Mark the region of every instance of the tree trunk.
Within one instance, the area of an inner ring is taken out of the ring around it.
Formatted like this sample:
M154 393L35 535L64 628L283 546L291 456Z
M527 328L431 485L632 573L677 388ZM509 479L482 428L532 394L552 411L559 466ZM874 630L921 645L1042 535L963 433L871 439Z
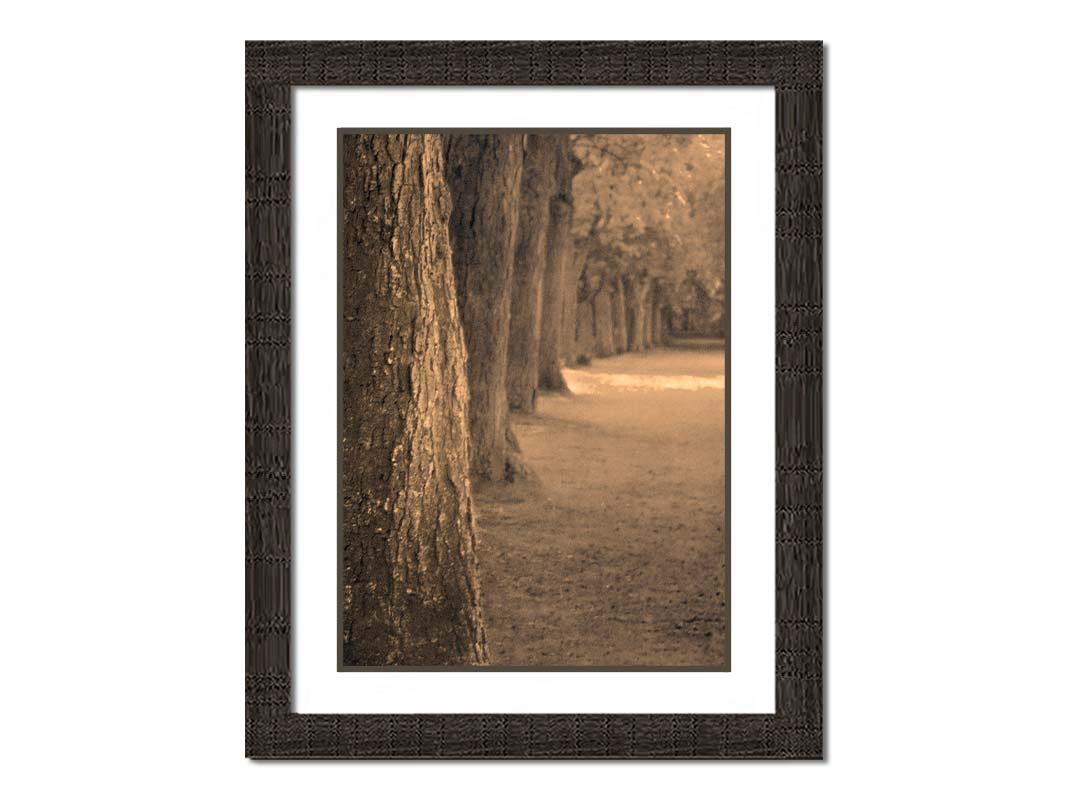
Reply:
M544 274L546 265L549 204L554 189L556 141L557 137L549 135L527 135L526 140L521 187L519 230L514 266L508 348L507 394L511 410L530 413L535 410L538 375Z
M601 279L599 288L593 298L593 323L595 338L595 345L594 352L597 357L609 357L615 353L613 326L613 306L609 284L606 280Z
M343 238L341 423L344 663L355 665L450 665L487 663L488 655L480 597L469 475L469 442L466 350L457 306L448 232L450 201L444 175L441 137L434 135L349 135L344 138Z
M522 137L519 133L486 135L452 135L444 137L445 168L453 203L449 228L458 304L466 342L472 477L481 480L500 480L505 477L507 408L506 380L512 274L518 227L519 195L522 167Z
M576 331L575 356L577 364L588 364L595 355L596 343L594 328L594 312L592 300L587 299L576 302Z
M568 248L570 256L567 263L563 289L561 346L562 358L566 366L572 367L577 365L578 293L578 280L581 272L580 259L572 240Z
M557 136L555 158L555 190L549 205L549 221L547 237L539 363L539 388L564 392L567 388L561 369L564 358L564 298L573 241L571 227L574 212L572 184L578 163L572 156L568 136Z
M658 279L653 282L651 292L652 301L651 312L651 346L660 348L665 342L665 301L667 294L664 283Z
M621 277L617 277L612 283L614 291L612 301L612 316L614 339L614 352L619 353L625 353L628 348L626 318L625 286Z
M652 291L646 288L643 306L642 333L642 348L646 350L652 348L652 338L651 334L652 328L652 310L653 304Z
M640 276L626 276L624 280L626 287L626 307L628 335L628 346L630 351L637 352L644 349L646 324L645 320L647 307L646 298L649 286L647 278Z

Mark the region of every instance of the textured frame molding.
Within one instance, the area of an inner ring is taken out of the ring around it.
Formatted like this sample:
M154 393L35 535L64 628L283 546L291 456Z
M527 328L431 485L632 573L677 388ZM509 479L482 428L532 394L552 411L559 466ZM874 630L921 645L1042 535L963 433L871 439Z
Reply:
M259 759L583 759L821 759L823 754L823 503L822 290L823 52L822 42L331 42L246 42L246 547L246 756ZM313 85L641 85L774 86L776 117L776 714L299 715L291 711L291 260L291 87Z

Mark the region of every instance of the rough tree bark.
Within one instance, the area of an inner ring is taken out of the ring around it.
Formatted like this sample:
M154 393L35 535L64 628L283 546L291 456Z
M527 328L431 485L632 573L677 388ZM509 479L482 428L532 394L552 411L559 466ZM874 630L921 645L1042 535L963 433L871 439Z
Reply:
M522 169L522 134L494 134L490 135L451 135L444 137L445 170L453 202L449 228L458 305L466 342L472 477L479 480L500 480L505 477L507 416L508 410L506 382L512 275L518 227L519 193Z
M557 137L549 135L527 135L526 139L521 186L519 229L514 265L508 347L507 391L509 407L513 410L530 413L535 410L538 375L544 273L546 265L549 204L554 189Z
M613 328L613 305L609 282L602 277L596 292L593 296L593 324L595 339L594 354L598 357L609 357L615 353L615 343Z
M626 275L624 279L626 290L626 308L628 349L633 353L644 349L644 335L646 328L645 318L646 314L646 299L649 287L648 279L643 276Z
M538 388L564 392L567 388L561 369L564 358L564 296L567 290L567 275L573 243L571 228L574 213L572 183L580 163L572 155L568 135L556 136L555 169L555 190L550 201L546 251L546 264L544 278L541 329L539 352Z
M457 307L448 233L449 200L439 135L349 135L344 140L343 246L342 421L343 654L346 665L442 665L487 663L488 655L480 597L469 475L466 351Z
M612 302L612 317L614 340L614 349L616 353L625 353L628 348L626 318L625 286L621 277L616 277L612 284L613 291Z

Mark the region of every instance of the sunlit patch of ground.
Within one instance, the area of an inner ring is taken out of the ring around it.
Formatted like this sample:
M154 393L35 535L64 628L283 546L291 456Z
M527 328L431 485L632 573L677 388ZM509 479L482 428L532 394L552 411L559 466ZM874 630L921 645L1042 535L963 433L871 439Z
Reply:
M617 389L627 391L644 391L718 389L725 389L725 376L703 377L688 375L649 375L618 373L598 373L576 370L563 370L569 388L575 394L581 395L594 394L607 389Z

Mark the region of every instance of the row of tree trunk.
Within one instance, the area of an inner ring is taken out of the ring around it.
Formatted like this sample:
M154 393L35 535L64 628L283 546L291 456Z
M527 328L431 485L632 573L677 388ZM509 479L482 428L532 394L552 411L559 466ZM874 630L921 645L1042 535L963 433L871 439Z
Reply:
M513 437L508 434L508 411L533 412L538 391L566 389L560 364L573 356L577 307L571 252L572 180L577 168L565 135L403 135L355 134L344 137L342 321L341 515L343 550L343 660L349 665L436 665L488 663L489 654L481 608L470 481L504 479L518 471Z
M639 275L625 275L611 279L601 277L585 298L575 293L576 306L572 329L570 317L566 318L569 330L574 329L574 347L566 353L565 363L572 365L587 362L594 357L603 358L626 352L639 352L663 344L667 337L667 317L660 287L655 281Z

